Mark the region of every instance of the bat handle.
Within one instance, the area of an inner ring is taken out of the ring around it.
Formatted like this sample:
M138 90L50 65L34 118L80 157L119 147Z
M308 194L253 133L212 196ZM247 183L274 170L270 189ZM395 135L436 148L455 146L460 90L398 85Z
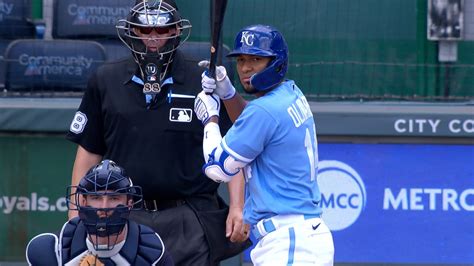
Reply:
M216 66L214 60L211 59L209 67L208 73L211 78L216 79ZM211 93L206 92L206 95L211 95Z

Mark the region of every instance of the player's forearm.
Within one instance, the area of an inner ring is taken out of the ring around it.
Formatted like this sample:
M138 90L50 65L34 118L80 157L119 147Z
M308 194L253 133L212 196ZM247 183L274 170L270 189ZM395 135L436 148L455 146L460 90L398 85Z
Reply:
M90 168L100 162L102 158L102 156L97 154L92 153L86 150L81 146L78 146L76 157L73 168L71 185L77 185L82 177L85 175Z
M247 101L238 93L236 93L235 96L230 99L226 100L222 100L226 108L229 117L233 124L235 121L240 115L244 109L247 104Z
M218 122L218 117L215 116L210 118L209 122L205 125L204 129L203 144L203 155L206 163L208 162L209 158L209 154L211 154L214 149L219 145L222 139L222 137L220 133Z
M243 208L245 199L244 198L244 186L245 186L243 174L243 169L241 169L238 174L236 174L228 184L229 198L229 205L232 209L234 207Z

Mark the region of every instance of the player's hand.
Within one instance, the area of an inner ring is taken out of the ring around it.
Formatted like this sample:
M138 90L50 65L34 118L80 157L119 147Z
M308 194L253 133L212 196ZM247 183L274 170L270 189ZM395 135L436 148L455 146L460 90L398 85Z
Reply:
M203 91L201 91L196 97L194 105L194 110L197 117L203 124L204 125L206 125L210 118L214 116L215 116L219 117L220 105L220 101L217 95L213 94L208 95Z
M222 100L226 100L230 99L235 96L236 91L229 78L228 78L226 69L222 66L216 66L216 79L212 78L213 77L208 76L208 70L204 71L201 76L202 78L201 82L203 91L207 93L214 93L218 95ZM197 64L202 67L209 68L210 62L206 60L202 60Z
M241 207L232 207L232 205L229 209L229 213L226 222L226 235L230 240L232 242L242 242L248 239L250 232L249 225L243 223L243 211Z

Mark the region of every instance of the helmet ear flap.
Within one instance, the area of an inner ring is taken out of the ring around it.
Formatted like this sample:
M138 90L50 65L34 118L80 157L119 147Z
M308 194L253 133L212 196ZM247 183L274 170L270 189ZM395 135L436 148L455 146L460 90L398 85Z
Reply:
M287 68L287 61L282 62L274 59L270 63L265 69L258 73L252 76L250 83L257 91L264 91L272 88L276 85L280 83L285 77Z

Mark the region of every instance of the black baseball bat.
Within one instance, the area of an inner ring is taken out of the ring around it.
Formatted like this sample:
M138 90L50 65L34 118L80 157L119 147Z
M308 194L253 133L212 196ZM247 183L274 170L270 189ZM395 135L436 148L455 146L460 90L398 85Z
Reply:
M216 79L216 64L220 37L222 29L223 21L227 4L227 0L212 0L213 6L212 4L211 23L211 44L210 53L211 51L210 57L209 74L212 78Z

